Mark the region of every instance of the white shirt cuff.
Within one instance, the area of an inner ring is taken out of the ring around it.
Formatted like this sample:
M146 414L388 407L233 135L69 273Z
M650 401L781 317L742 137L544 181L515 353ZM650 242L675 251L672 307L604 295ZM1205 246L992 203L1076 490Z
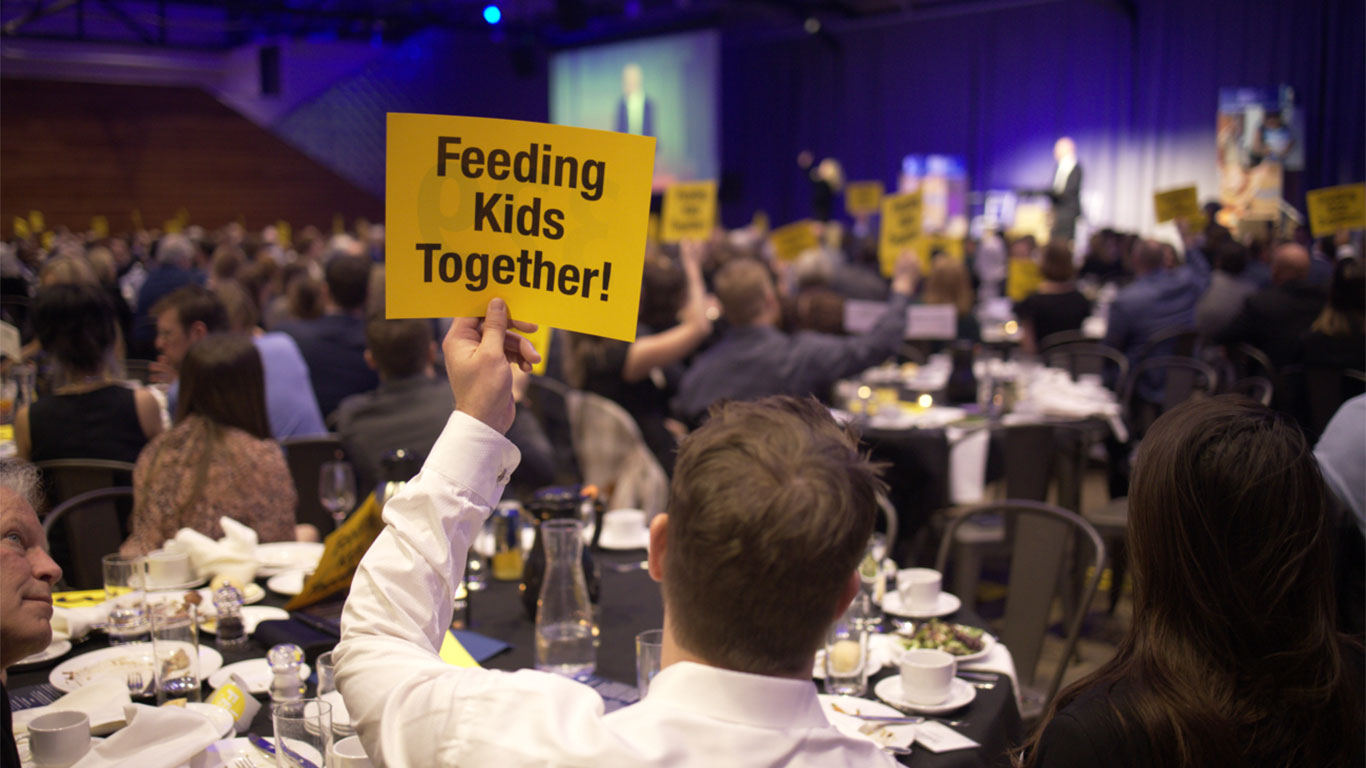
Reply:
M432 471L471 490L490 506L497 503L520 460L520 451L506 437L476 418L458 410L453 412L423 466L423 472Z

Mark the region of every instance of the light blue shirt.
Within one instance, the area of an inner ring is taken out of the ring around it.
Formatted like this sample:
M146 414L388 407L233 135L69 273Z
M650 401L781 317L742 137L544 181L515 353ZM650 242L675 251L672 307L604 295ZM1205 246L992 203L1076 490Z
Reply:
M1359 395L1348 400L1339 408L1326 427L1314 450L1326 483L1341 501L1352 510L1357 525L1366 535L1366 395Z

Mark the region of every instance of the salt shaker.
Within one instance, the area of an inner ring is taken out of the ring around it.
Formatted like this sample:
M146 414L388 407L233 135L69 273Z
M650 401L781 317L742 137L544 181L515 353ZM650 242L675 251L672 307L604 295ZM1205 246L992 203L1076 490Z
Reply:
M282 701L303 699L307 685L302 678L302 667L304 656L302 649L297 644L287 643L273 646L268 653L267 659L273 674L273 679L270 692L272 701Z
M213 598L217 619L217 644L220 649L227 650L242 648L247 644L247 635L242 614L243 597L240 591L230 583L226 583L214 592Z

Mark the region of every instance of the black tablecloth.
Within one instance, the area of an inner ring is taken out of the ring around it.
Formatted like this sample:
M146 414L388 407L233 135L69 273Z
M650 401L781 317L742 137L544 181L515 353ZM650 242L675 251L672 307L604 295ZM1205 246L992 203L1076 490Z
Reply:
M662 627L663 613L659 588L644 569L614 570L609 564L633 564L644 559L644 551L627 553L599 552L594 554L602 565L602 589L597 615L601 629L596 675L634 686L636 676L634 638L640 631ZM970 706L948 716L968 722L957 730L981 744L980 748L936 755L920 748L902 762L927 768L1009 765L1005 752L1007 745L1020 743L1020 720L1009 679L1002 676L993 689L979 691ZM523 609L517 583L490 581L487 589L471 593L467 629L511 643L511 648L483 663L488 668L512 670L534 667L534 622ZM12 692L47 681L49 671L60 659L46 664L10 672L8 687ZM267 649L252 639L243 650L222 652L225 664L264 656ZM253 721L251 731L268 735L272 732L267 695L257 697L267 704ZM107 647L106 635L98 631L76 646L73 655ZM979 618L962 611L957 621L984 626ZM282 606L286 598L269 593L263 604ZM214 636L204 633L200 641L213 646ZM307 693L314 696L316 673ZM896 671L884 670L876 680Z

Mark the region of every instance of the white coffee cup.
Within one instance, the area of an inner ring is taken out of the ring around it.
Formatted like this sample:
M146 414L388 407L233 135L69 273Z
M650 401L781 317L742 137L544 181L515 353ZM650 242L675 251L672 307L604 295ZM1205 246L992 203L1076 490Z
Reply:
M331 748L331 762L338 768L373 768L373 764L364 751L358 736L351 736L336 741Z
M91 734L89 718L84 712L60 711L46 714L33 719L29 724L29 746L36 768L66 768L79 760L89 751L91 744Z
M921 611L932 611L937 607L942 585L942 577L939 571L926 568L910 568L899 571L897 575L897 587L904 606L912 610Z
M911 649L903 654L900 665L901 696L907 703L928 706L941 704L950 697L952 683L956 674L956 661L952 655L943 651L931 649Z
M642 510L624 508L606 512L603 517L603 531L600 541L605 540L612 542L631 542L643 538L642 534L647 530L646 521L646 513Z

